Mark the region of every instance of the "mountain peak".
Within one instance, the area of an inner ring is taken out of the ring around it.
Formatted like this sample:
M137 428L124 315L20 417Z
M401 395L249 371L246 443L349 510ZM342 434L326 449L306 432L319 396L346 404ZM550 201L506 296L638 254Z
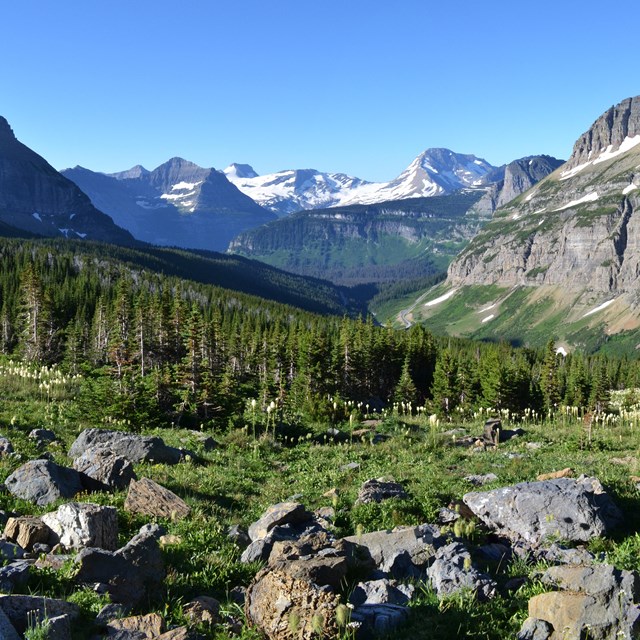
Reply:
M259 174L254 170L252 166L248 164L232 163L222 171L229 179L235 178L240 179L248 179L258 177Z
M127 170L109 174L108 175L119 180L130 179L137 179L147 175L150 173L146 168L139 164Z
M15 136L8 122L4 117L0 116L0 137L10 138L15 139Z
M595 121L588 131L583 134L575 143L572 155L567 164L567 169L571 169L590 161L603 152L617 152L626 140L640 135L640 96L624 99L617 105L611 107Z

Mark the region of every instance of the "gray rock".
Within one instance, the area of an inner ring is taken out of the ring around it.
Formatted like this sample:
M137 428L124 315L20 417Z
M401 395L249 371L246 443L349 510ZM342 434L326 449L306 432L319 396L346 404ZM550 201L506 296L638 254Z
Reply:
M269 532L276 526L287 524L298 524L312 520L312 514L307 511L303 505L297 502L283 502L269 507L263 514L259 520L255 522L249 527L248 534L251 540L253 541L266 537Z
M47 618L47 640L69 640L71 637L71 624L72 620L70 616L66 614Z
M82 432L74 442L69 451L69 457L75 459L81 457L89 448L102 448L115 455L123 457L133 463L142 461L159 463L176 464L184 457L185 452L180 449L167 446L161 438L154 436L144 436L118 431L112 431L101 429L89 429Z
M385 500L394 498L397 499L406 499L408 496L402 485L395 482L388 482L377 479L367 480L361 487L355 504L363 504L375 502L379 503Z
M14 452L14 449L11 442L5 437L0 436L0 457L8 456Z
M5 640L21 640L19 635L2 609L0 607L0 639Z
M389 633L407 620L409 613L407 607L391 604L383 604L373 605L365 604L358 607L352 612L351 619L352 623L358 625L358 637L366 638L372 636L381 636Z
M492 598L496 591L496 583L487 575L480 572L473 566L470 554L464 545L459 542L454 542L437 550L435 560L427 571L430 582L439 598L449 595L461 590L471 590L480 599Z
M498 480L498 476L493 473L490 473L482 475L473 475L465 476L464 480L475 486L481 486L485 484Z
M10 561L23 558L24 553L23 548L18 545L3 539L0 539L0 562Z
M72 603L62 600L37 596L21 595L11 594L13 595L0 595L0 608L8 618L13 626L20 633L25 633L29 619L41 622L46 618L54 618L67 615L72 620L78 618L80 611L79 607Z
M40 506L45 506L61 498L71 498L83 490L80 476L77 471L59 465L50 461L41 459L28 462L17 469L6 479L5 484L10 493L20 498L31 501Z
M52 430L48 429L41 428L37 428L32 430L28 435L29 438L37 440L38 444L41 445L47 444L56 441L56 434Z
M15 560L10 563L0 568L0 591L7 593L11 593L14 589L22 587L28 582L31 564L28 560Z
M556 537L570 541L583 542L610 532L621 520L622 514L596 478L581 477L577 480L566 478L537 482L527 482L486 492L467 493L463 498L464 503L489 527L513 540L522 540L533 545L539 544L546 539Z
M104 606L100 611L96 617L95 622L98 627L105 627L110 621L125 617L129 612L130 608L122 604L111 603Z
M355 471L359 470L361 465L358 463L354 462L350 462L340 467L340 471Z
M118 546L118 516L116 508L89 503L68 503L60 506L57 511L45 514L40 519L53 531L48 543L52 545L59 544L68 549L74 548L95 547L114 551Z
M384 579L372 580L358 583L352 592L348 601L356 607L363 605L373 605L386 604L405 605L411 600L415 588L411 585L399 585L393 581L383 578Z
M76 579L79 583L103 584L110 595L113 602L134 606L151 590L157 587L165 577L165 568L158 540L161 530L158 526L140 533L130 540L128 544L114 552L92 548L83 549L75 558L78 568Z
M125 457L111 452L107 449L96 446L88 449L73 461L73 468L84 474L106 488L123 489L127 487L131 481L136 478L132 463Z
M437 526L424 524L417 527L409 527L399 528L392 531L378 531L344 538L345 543L351 548L351 554L361 558L365 554L382 574L392 576L399 579L422 576L426 567L435 555L437 549L445 544L445 540Z
M227 533L227 537L239 547L245 549L251 544L251 540L249 536L247 531L239 525L235 524L230 526Z
M548 640L552 637L553 631L553 627L548 622L534 618L527 618L517 635L517 640Z

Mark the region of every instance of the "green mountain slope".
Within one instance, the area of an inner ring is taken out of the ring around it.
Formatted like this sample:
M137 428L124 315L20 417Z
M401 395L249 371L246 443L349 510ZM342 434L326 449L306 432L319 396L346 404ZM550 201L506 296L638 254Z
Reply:
M297 273L325 278L343 284L356 284L366 282L384 282L432 275L445 270L450 261L480 228L487 219L483 215L470 211L484 193L479 190L468 190L451 195L395 201L373 205L360 205L302 212L278 220L238 236L229 247L231 252L255 258L272 265Z

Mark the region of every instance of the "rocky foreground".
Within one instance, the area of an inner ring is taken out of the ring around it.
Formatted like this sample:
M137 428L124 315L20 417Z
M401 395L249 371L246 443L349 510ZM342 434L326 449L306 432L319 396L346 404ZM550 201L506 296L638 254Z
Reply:
M247 588L234 588L232 596L243 603L247 622L271 639L339 637L346 632L363 639L386 633L408 620L411 602L422 589L430 589L441 599L461 591L472 592L478 600L510 596L527 578L515 578L503 585L496 579L499 567L518 559L528 562L544 561L548 567L539 577L542 592L529 600L529 616L517 637L521 640L552 640L634 638L640 634L640 578L635 572L619 570L601 562L582 545L611 532L625 517L596 477L573 478L568 469L532 482L465 494L455 508L441 510L439 522L335 538L332 507L311 512L296 500L273 505L246 531L234 526L229 534L243 550L242 562L262 562L262 568ZM58 570L72 562L75 583L109 595L110 602L95 619L102 637L125 639L160 638L166 640L193 637L197 624L224 624L231 635L241 629L240 621L220 613L220 603L205 593L182 607L189 624L168 630L160 614L132 615L128 613L160 586L166 574L162 548L174 542L157 524L149 523L124 545L119 546L117 510L112 506L70 501L39 517L7 515L0 551L4 562L0 578L0 638L17 638L38 618L49 626L49 638L70 638L79 610L74 603L12 593L25 585L33 566ZM176 464L194 453L166 446L161 439L92 428L82 433L68 451L74 468L62 467L47 459L29 461L6 479L7 491L42 506L89 491L106 491L129 486L124 510L152 518L186 518L191 508L175 494L148 478L137 479L132 465L143 460ZM357 501L361 503L407 498L403 486L382 477L364 482ZM496 479L493 475L467 477L468 482L479 487ZM479 528L487 533L482 544L474 541ZM11 444L6 439L1 443L4 453L11 453ZM489 434L482 446L497 446ZM356 585L345 594L346 584Z

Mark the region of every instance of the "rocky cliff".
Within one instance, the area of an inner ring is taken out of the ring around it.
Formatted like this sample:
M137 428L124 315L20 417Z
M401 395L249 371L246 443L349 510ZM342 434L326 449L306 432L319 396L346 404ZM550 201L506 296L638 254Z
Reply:
M40 156L17 140L6 119L0 116L0 220L14 227L42 236L63 236L71 238L83 238L128 245L136 244L134 239L127 231L115 225L111 218L98 210L77 186L58 172Z
M548 328L561 334L563 323L576 323L577 328L597 325L607 334L640 327L640 293L638 289L640 268L640 98L631 98L608 110L577 141L569 161L526 192L497 210L491 223L483 229L449 267L447 283L449 290L478 285L503 288L505 294L519 288L529 292L529 299L541 300L545 290L553 291L553 309L557 316ZM497 334L500 306L496 305L487 321ZM526 335L528 328L526 319L520 333ZM475 295L487 301L486 295L477 290ZM470 297L468 307L475 307Z

